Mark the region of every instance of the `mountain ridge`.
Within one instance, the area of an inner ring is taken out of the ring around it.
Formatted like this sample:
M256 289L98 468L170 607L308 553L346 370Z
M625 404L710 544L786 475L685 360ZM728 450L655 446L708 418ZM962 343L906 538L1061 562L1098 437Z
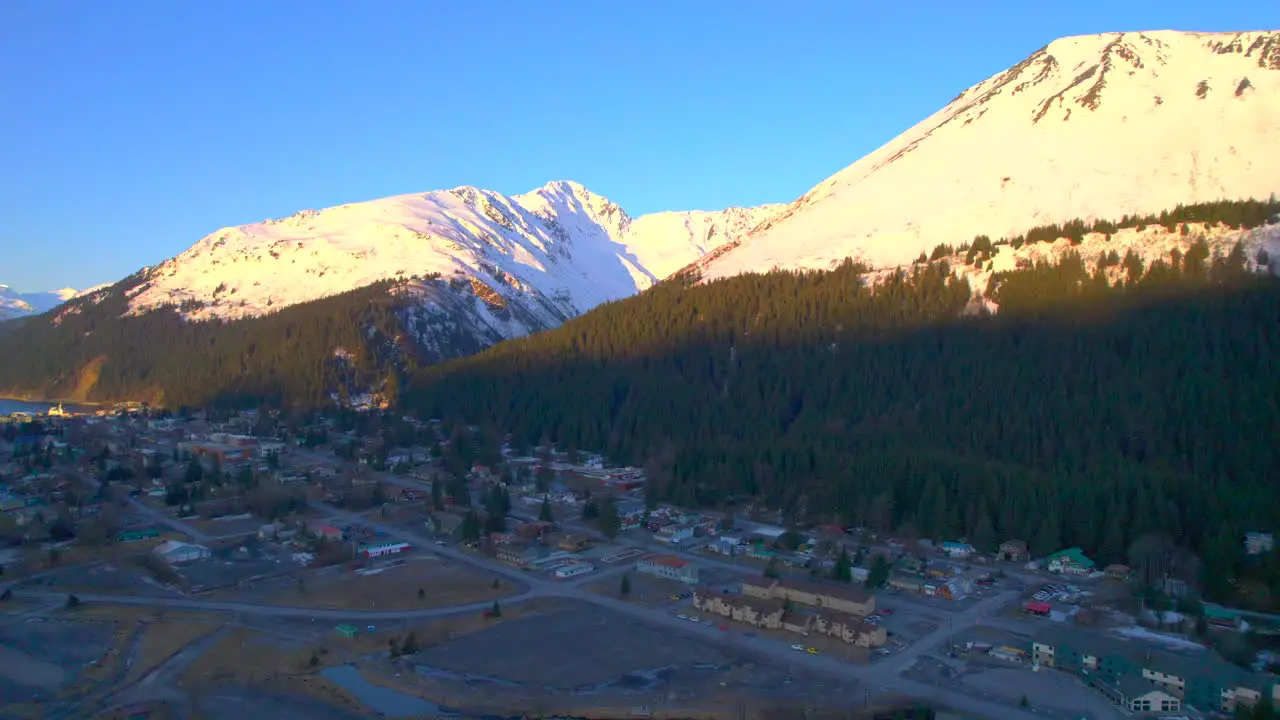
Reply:
M659 213L632 218L619 205L573 181L553 181L526 193L510 196L469 186L403 195L298 212L284 218L218 229L175 257L141 271L141 281L130 289L129 314L138 314L173 306L190 320L249 318L386 280L416 281L428 316L433 307L468 316L459 320L482 345L553 326L601 304L645 289L707 251L735 237L779 206ZM445 297L446 288L432 280L443 280L451 290L472 296L472 300ZM431 332L423 330L422 341L432 344ZM438 321L447 325L451 319L434 313Z
M998 238L1049 222L1157 212L1180 203L1267 196L1280 190L1280 182L1265 160L1280 152L1280 31L1201 33L1155 31L1074 36L1055 40L1017 64L961 92L951 103L819 184L764 221L734 246L724 246L686 268L712 278L775 268L818 269L852 256L879 267L903 265L936 242L961 242L983 233Z

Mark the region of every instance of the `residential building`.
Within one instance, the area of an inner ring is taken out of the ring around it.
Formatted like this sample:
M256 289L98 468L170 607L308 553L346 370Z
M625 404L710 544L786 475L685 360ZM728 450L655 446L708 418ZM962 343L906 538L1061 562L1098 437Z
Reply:
M738 553L738 547L737 543L724 538L719 538L704 546L708 552L732 557Z
M369 543L361 543L358 548L358 554L362 557L369 559L396 554L406 551L411 547L407 542L389 541L378 541Z
M1132 572L1128 566L1121 564L1112 564L1104 568L1104 573L1107 579L1122 582L1126 582L1130 579Z
M696 609L728 618L758 627L777 629L783 627L783 617L785 613L785 602L777 600L739 595L727 596L702 587L694 591L693 605Z
M196 561L210 557L211 553L209 549L203 546L174 540L168 540L153 548L152 552L158 557L170 564L177 564Z
M1271 552L1274 548L1274 537L1272 533L1254 532L1247 532L1245 538L1245 549L1247 554L1252 555L1257 555Z
M555 577L560 579L564 579L591 572L594 568L590 563L575 562L557 568L554 573Z
M648 574L667 579L688 584L696 584L698 580L698 569L695 564L677 557L666 555L646 555L638 560L635 567L637 572Z
M926 581L920 589L925 595L941 597L946 599L957 600L967 597L972 593L973 583L965 576L956 576L942 581Z
M1183 708L1181 699L1152 682L1136 676L1122 676L1111 682L1096 680L1094 685L1114 702L1130 712L1164 712L1179 711Z
M823 583L789 577L774 579L759 577L742 582L742 593L748 596L767 599L788 600L798 604L830 609L861 617L868 616L875 611L875 597L852 586Z
M580 552L590 547L590 542L585 536L569 534L564 536L556 545L561 550L569 552Z
M694 528L689 526L674 525L670 525L663 528L654 534L654 538L660 541L673 544L678 544L694 536Z
M758 627L769 629L780 629L782 625L782 619L785 612L785 605L783 601L745 597L740 596L732 603L731 618L736 621L754 625Z
M1087 557L1079 547L1074 547L1061 550L1049 556L1046 560L1046 566L1048 571L1072 575L1084 575L1093 571L1095 564L1093 560Z
M1030 559L1030 555L1026 541L1019 539L1010 539L1001 543L997 557L1000 560L1014 562L1022 562Z
M813 615L813 627L817 632L840 639L844 642L867 648L881 647L887 643L887 631L878 625L868 622L864 618L835 612L821 611Z
M1026 653L1020 649L1004 646L991 649L988 653L989 656L999 659L1011 662L1022 663L1026 661Z
M307 534L313 537L324 541L335 542L341 542L344 538L344 534L342 530L334 526L324 522L311 520L306 523Z
M944 553L953 558L966 558L972 555L976 552L972 546L966 543L946 541L941 544L941 549Z
M917 593L921 591L924 583L924 581L918 576L902 572L892 573L887 583L890 588L901 591Z
M497 546L495 554L500 561L516 565L525 565L538 559L539 555L537 548L531 544L523 542L512 542L504 545Z
M780 629L803 635L817 633L839 638L845 642L863 647L879 647L887 643L887 633L884 629L866 621L862 618L831 610L807 611L794 609L787 611L788 600L742 595L725 595L702 587L694 593L694 607L699 610L763 628Z
M1208 650L1186 653L1163 649L1138 641L1095 634L1078 629L1046 628L1032 642L1032 659L1037 664L1080 674L1117 702L1130 709L1139 702L1150 701L1149 710L1160 711L1165 699L1150 693L1155 690L1201 711L1214 712L1233 712L1237 704L1254 705L1265 693L1280 701L1280 677L1245 672Z
M731 600L735 600L740 596L731 596L717 593L705 588L698 588L694 594L693 603L695 608L707 612L727 617L732 616L732 607Z

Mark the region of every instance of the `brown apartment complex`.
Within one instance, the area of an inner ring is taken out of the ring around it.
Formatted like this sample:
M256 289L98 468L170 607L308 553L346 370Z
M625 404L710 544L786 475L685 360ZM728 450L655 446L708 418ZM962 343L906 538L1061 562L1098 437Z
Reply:
M865 617L875 613L875 596L855 588L815 582L794 578L777 578L756 577L743 582L742 593L746 596L784 601L832 610L860 617Z

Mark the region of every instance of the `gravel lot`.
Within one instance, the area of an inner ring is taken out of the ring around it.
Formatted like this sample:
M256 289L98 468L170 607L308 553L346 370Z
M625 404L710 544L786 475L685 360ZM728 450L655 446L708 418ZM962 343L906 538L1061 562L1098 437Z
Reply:
M89 661L97 658L105 651L111 635L107 626L11 619L0 622L0 704L45 697L69 680Z
M759 664L754 656L746 656L667 630L662 630L594 606L580 604L568 609L504 623L494 628L431 647L412 658L420 675L472 688L485 688L491 693L545 692L589 702L636 702L655 703L693 701L713 696L783 699L821 698L826 705L837 708L857 697L853 683L807 679L800 673L792 674L784 657L775 665Z

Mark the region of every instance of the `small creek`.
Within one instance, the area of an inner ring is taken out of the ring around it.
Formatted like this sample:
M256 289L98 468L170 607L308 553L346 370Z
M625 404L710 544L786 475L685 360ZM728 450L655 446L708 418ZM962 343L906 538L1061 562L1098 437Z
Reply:
M353 665L343 665L328 668L322 671L322 675L350 693L362 703L374 711L390 717L402 717L420 715L436 715L440 713L440 707L433 702L392 689L373 684L366 680Z

